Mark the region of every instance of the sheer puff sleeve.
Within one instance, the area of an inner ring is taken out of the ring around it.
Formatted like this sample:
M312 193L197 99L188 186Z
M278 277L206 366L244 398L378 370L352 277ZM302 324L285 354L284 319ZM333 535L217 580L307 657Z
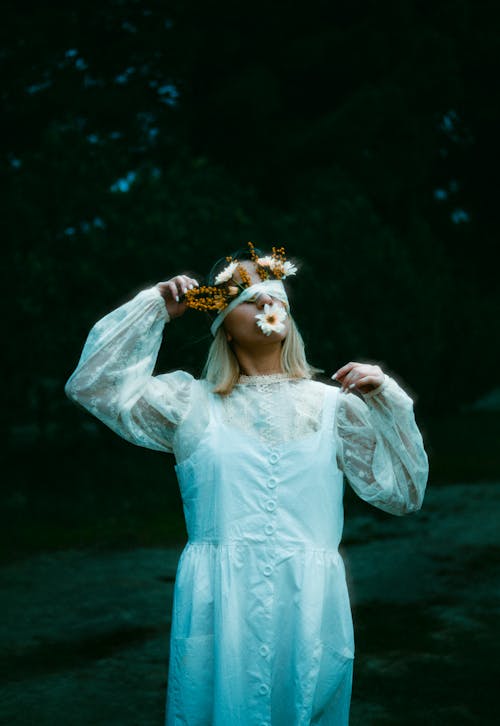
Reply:
M429 467L421 433L415 421L412 400L393 378L385 374L384 383L363 396L363 400L356 395L339 393L336 418L337 450L337 461L349 484L363 500L388 513L401 516L421 509L427 483Z
M88 335L77 367L65 384L65 392L69 399L80 405L129 442L154 450L172 453L174 432L189 410L192 384L195 380L188 372L180 371L152 376L161 343L164 326L170 320L165 304L158 287L152 287L138 293L134 298L108 314L96 323Z

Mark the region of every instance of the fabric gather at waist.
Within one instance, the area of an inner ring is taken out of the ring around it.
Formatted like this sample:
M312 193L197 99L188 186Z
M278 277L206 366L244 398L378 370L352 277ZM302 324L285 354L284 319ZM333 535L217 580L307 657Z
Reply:
M208 547L217 549L246 548L253 550L256 549L264 549L267 551L275 549L282 549L302 551L319 552L340 555L337 547L333 546L322 546L318 544L300 540L282 539L275 539L272 541L255 541L242 538L241 539L225 540L223 541L211 539L206 539L188 540L185 547L198 547L203 548Z

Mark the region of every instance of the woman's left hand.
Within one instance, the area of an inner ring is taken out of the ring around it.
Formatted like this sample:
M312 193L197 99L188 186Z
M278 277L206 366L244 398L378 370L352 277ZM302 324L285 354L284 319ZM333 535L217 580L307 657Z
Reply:
M356 389L363 393L367 393L383 383L385 375L381 368L377 365L373 365L355 362L351 361L338 369L332 378L340 383L343 390L348 392Z

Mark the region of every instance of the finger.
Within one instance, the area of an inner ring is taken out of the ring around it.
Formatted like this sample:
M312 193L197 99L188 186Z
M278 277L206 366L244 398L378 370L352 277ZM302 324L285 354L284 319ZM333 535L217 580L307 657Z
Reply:
M362 381L368 380L371 382L377 382L377 373L378 367L370 364L360 364L355 371L354 375L351 375L348 384L351 389L355 387L359 388L363 384Z
M171 280L166 283L166 285L172 298L178 302L179 300L179 296L177 287L174 281L175 280Z
M193 278L187 275L182 275L183 283L186 290L191 289L198 285L197 281Z
M183 280L183 284L185 288L186 291L193 289L200 286L197 280L187 275L182 275Z
M337 373L338 375L342 376L348 373L354 366L359 365L356 361L351 361L346 364L340 368L338 369Z
M365 385L369 384L375 386L381 385L382 381L378 378L375 376L365 376L359 380L357 381L358 385Z
M336 379L337 380L342 377L347 373L354 367L360 365L359 363L351 361L343 366L337 370L335 374L331 377Z
M178 275L175 279L175 283L179 292L179 298L182 299L186 293L189 288L185 275Z
M345 376L342 382L342 385L345 390L353 389L356 384L356 382L360 376L358 368L352 368Z
M174 278L174 282L176 286L178 293L177 291L178 298L177 296L178 301L185 293L187 289L186 283L184 281L183 276L177 276Z

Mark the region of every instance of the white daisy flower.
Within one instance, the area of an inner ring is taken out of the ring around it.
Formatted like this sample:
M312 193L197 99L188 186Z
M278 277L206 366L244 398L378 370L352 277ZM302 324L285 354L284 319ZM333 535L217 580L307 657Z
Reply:
M287 313L284 307L275 302L271 305L267 304L264 305L264 312L256 315L257 324L265 335L269 335L273 332L281 333L285 330L285 326L283 322L287 317Z
M222 270L216 277L214 281L214 285L218 285L229 280L232 276L239 263L237 261L233 261Z
M261 257L257 259L257 264L258 264L263 267L268 267L272 269L273 269L275 262L275 260L270 256L264 256L266 257Z
M287 277L288 276L295 275L297 271L297 267L291 262L287 260L284 264L284 273L283 278Z

